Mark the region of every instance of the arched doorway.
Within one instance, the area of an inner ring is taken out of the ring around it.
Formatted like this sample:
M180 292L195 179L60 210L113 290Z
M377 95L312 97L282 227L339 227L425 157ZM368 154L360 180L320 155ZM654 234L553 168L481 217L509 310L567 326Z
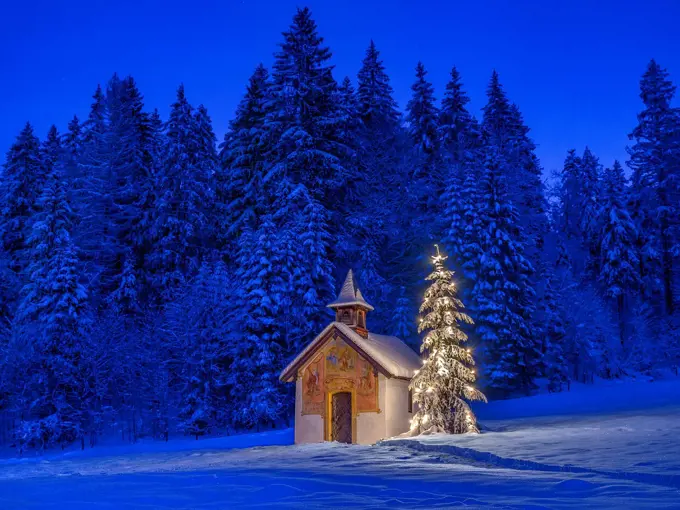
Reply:
M352 433L352 394L349 392L338 392L331 395L331 413L330 436L330 440L350 444L353 442Z

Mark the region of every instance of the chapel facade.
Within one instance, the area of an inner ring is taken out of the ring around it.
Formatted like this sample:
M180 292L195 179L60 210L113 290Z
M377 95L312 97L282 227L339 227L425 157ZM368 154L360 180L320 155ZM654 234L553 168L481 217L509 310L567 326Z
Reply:
M327 306L335 311L335 319L309 343L281 373L280 380L296 383L295 411L295 444L329 441L362 444L373 444L381 439L398 435L409 430L413 412L411 395L408 388L411 379L422 365L420 357L397 337L375 334L367 327L367 314L375 309L364 298L355 283L352 271L350 270L337 298Z

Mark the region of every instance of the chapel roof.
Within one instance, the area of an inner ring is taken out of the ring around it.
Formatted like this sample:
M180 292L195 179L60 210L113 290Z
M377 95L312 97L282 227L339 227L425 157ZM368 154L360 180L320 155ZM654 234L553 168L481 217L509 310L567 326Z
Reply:
M407 379L411 379L422 366L422 360L413 350L397 337L377 334L369 332L367 339L360 335L347 325L339 322L332 322L292 360L286 368L280 373L280 380L289 382L295 379L297 370L314 355L317 349L323 346L330 337L329 333L334 328L340 332L349 345L355 349L370 362L374 363L385 376Z
M355 305L361 306L371 311L374 310L373 306L366 302L361 292L355 283L351 268L348 272L342 287L336 299L327 305L328 308L337 308L343 306L348 306Z

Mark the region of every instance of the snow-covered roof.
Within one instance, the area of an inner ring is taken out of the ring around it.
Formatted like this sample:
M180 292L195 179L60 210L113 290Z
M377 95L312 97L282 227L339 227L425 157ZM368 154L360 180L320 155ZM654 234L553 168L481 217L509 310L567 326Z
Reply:
M368 338L364 338L347 325L339 322L332 322L290 362L280 375L280 379L284 381L291 381L295 379L297 369L311 357L314 353L328 338L328 334L334 327L343 335L350 345L369 360L373 362L389 377L411 379L422 365L422 361L416 353L397 337L368 333Z
M355 283L351 268L348 272L345 280L338 296L335 300L326 306L330 308L336 308L342 306L359 305L364 307L369 310L374 310L373 306L366 302Z

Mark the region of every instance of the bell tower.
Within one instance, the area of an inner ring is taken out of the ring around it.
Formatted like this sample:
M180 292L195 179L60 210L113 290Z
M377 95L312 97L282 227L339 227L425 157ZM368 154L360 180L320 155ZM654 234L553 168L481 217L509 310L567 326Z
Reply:
M338 297L326 306L336 311L336 321L346 324L353 329L359 334L364 337L368 337L368 331L366 327L366 315L368 311L374 310L373 306L366 302L361 292L355 284L351 268L348 272Z

